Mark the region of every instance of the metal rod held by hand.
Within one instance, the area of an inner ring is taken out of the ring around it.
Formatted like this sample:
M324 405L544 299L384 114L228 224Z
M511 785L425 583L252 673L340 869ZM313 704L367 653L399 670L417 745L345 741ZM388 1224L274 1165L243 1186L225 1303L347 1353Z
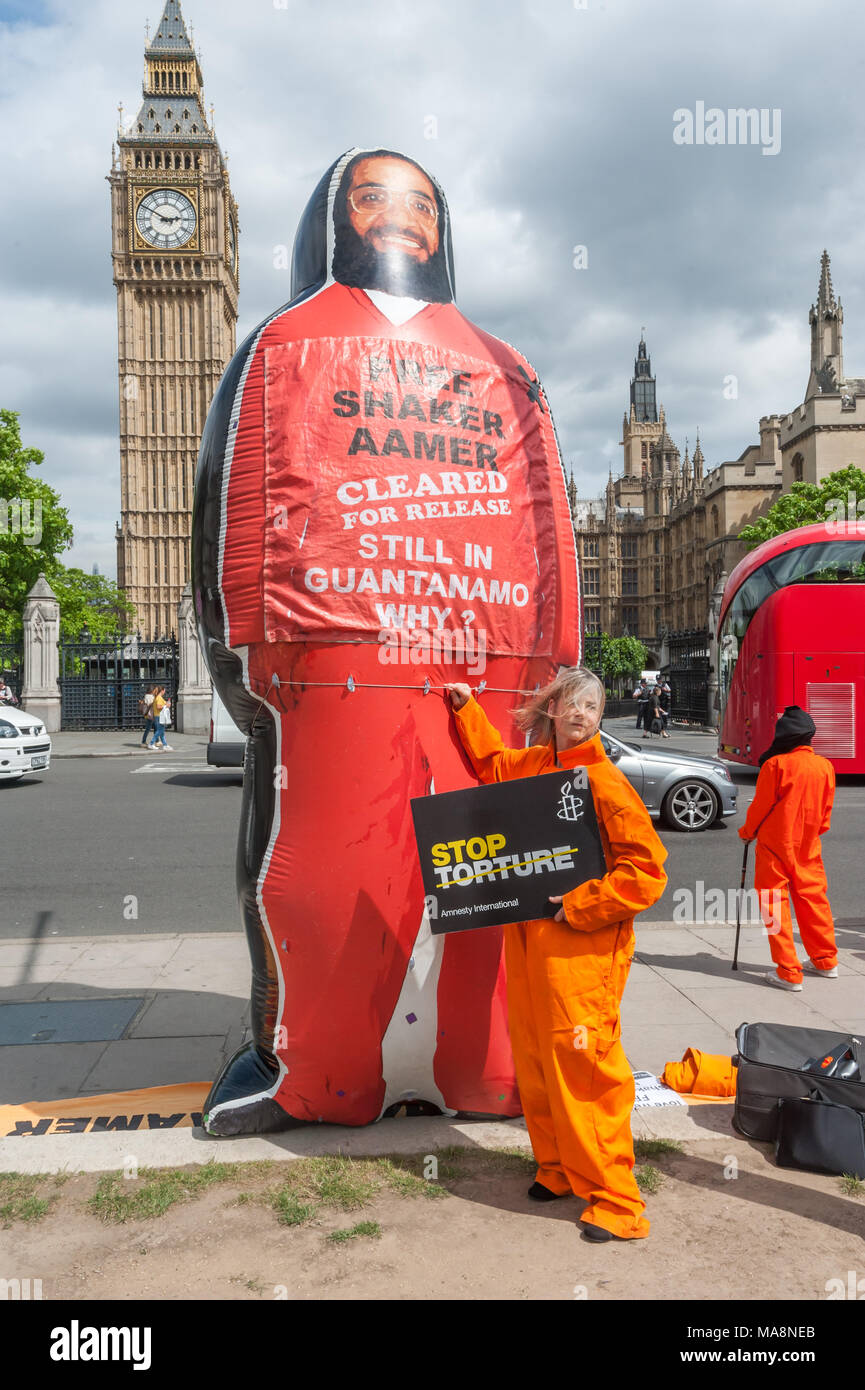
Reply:
M746 878L748 857L750 842L746 840L744 847L740 887L737 895L736 916L736 933L734 955L732 966L733 971L738 971L738 954L741 920L741 907Z

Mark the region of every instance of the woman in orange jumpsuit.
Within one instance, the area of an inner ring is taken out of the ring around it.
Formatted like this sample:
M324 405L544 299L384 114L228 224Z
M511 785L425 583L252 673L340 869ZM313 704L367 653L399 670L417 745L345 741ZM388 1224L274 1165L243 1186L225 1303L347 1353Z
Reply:
M760 896L761 911L769 936L770 951L777 970L768 977L782 988L800 991L804 973L795 949L789 899L792 894L801 939L810 959L809 973L823 977L837 977L837 950L819 837L829 830L835 785L834 766L808 746L817 729L809 713L794 705L787 707L777 723L773 743L761 757L755 794L739 836L747 842L757 839L754 884Z
M517 723L536 740L530 748L508 749L465 684L448 685L459 735L481 782L502 781L579 766L587 769L608 872L550 901L562 905L547 918L504 927L510 1033L521 1100L538 1169L529 1195L542 1201L573 1193L586 1202L580 1221L586 1238L593 1240L644 1238L650 1229L633 1172L634 1157L630 1118L635 1092L632 1072L620 1041L620 1004L634 950L633 917L661 898L667 879L662 866L667 855L635 790L606 755L598 731L604 703L604 689L594 675L577 667L565 670L516 714Z

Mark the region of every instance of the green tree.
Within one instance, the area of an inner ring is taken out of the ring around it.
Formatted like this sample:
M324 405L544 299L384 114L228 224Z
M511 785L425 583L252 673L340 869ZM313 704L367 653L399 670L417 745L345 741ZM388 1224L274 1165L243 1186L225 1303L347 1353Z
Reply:
M135 611L111 579L64 566L58 556L72 544L73 528L58 493L45 482L31 475L30 469L41 467L45 455L37 448L25 448L21 439L18 413L0 409L0 635L19 635L25 597L41 572L45 574L61 604L61 635L76 636L86 627L96 639L133 628Z
M605 633L601 636L601 667L605 681L620 681L629 676L637 676L645 668L648 654L647 648L638 638L630 636L614 638Z
M119 633L132 631L135 618L135 608L118 588L114 581L102 575L89 575L79 569L65 567L58 564L48 577L60 604L61 619L60 628L62 637L75 638L86 628L94 640L102 640Z
M744 527L739 534L739 539L747 543L749 550L769 539L795 528L819 522L850 520L865 516L865 472L851 464L829 475L818 484L795 482L788 493L779 498L770 508L765 516Z
M0 409L0 629L10 631L19 627L21 612L26 595L42 570L49 576L56 563L56 556L72 543L73 529L66 510L61 504L59 494L46 483L30 474L30 469L41 467L45 455L37 449L23 447L17 412Z

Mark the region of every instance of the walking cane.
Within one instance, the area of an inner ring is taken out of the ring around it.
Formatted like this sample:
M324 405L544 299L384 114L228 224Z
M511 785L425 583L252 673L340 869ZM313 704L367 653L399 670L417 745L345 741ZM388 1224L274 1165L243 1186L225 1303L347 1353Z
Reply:
M738 952L740 935L742 895L744 891L746 878L748 857L750 842L746 841L744 845L744 849L740 887L737 897L736 910L736 932L734 956L732 967L733 972L738 970Z

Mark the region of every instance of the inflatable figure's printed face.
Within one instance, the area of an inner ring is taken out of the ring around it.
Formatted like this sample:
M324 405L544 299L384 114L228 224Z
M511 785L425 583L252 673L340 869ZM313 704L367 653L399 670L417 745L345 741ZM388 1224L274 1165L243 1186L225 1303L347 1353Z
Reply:
M357 158L346 170L337 198L334 215L335 245L333 264L334 278L343 284L442 303L451 299L441 247L441 211L434 184L415 163L395 155L374 155Z
M391 258L407 256L418 262L427 262L438 248L438 211L433 184L413 165L399 159L378 157L361 160L354 168L347 196L350 223L357 234L381 256Z

